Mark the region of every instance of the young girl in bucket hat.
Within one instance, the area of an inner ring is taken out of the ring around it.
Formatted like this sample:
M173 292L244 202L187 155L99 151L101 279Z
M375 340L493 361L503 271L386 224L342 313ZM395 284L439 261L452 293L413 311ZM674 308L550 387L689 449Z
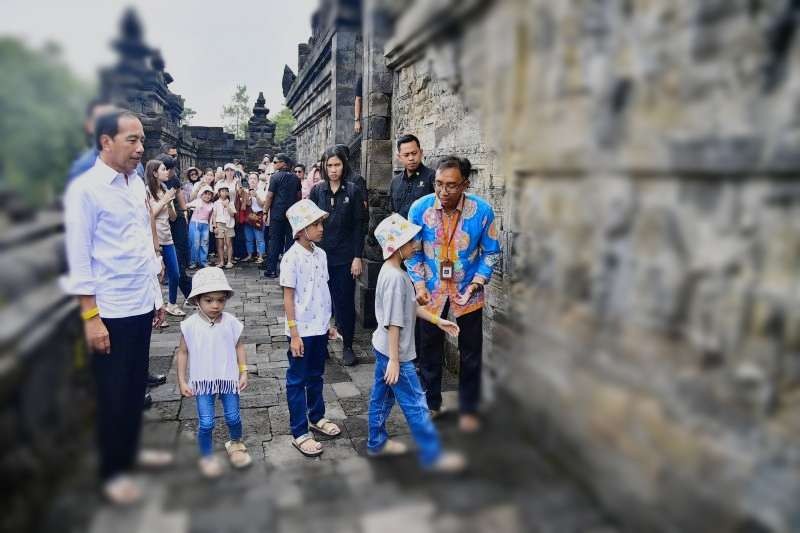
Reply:
M325 407L323 396L323 376L327 354L328 331L331 314L331 300L328 284L327 258L325 251L314 244L323 238L323 220L329 215L313 202L306 199L293 204L286 213L295 241L282 258L280 269L280 284L283 288L286 317L286 334L289 338L290 348L287 354L290 364L286 374L286 387L291 429L293 437L292 445L306 457L319 456L323 451L320 443L315 440L309 430L329 438L339 435L341 431L337 425L324 417Z
M413 254L418 244L414 239L421 229L398 214L393 214L378 224L374 234L383 251L384 262L377 279L375 298L375 317L379 325L371 337L376 359L374 379L369 408L369 433L367 451L370 456L402 454L408 451L403 443L389 439L386 427L386 421L395 402L400 405L418 448L418 457L423 468L447 472L459 471L464 467L464 457L455 453L443 452L436 430L431 420L425 396L412 361L416 358L414 330L417 317L432 323L451 336L458 336L459 328L455 323L439 318L417 304L414 287L407 273L402 270L402 262Z
M245 350L240 338L243 328L243 324L231 314L224 311L226 301L234 294L222 270L216 267L207 267L197 271L192 280L192 290L188 300L198 307L198 312L180 323L182 333L178 349L177 374L181 394L186 397L195 396L198 413L198 441L201 457L199 463L202 473L208 477L218 477L222 472L222 466L213 452L212 432L214 427L215 399L219 396L231 439L224 444L231 463L235 468L243 468L251 464L251 458L242 440L242 427L239 405L239 393L247 387L248 382ZM187 379L187 361L189 368L189 374Z

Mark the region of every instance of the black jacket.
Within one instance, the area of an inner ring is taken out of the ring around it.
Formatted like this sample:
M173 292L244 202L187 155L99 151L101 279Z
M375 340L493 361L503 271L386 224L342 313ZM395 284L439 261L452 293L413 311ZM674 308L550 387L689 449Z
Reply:
M435 172L421 163L416 172L411 177L406 177L406 173L405 169L395 172L390 185L390 193L391 207L392 211L398 213L408 219L408 213L411 205L418 199L426 195L434 192L434 185Z
M320 245L326 252L328 265L337 266L351 263L355 257L361 258L363 254L364 242L364 233L362 223L364 217L363 200L360 187L349 181L345 180L334 195L331 191L328 182L324 181L316 184L310 192L309 197L317 206L329 213L324 223L324 232L323 239Z

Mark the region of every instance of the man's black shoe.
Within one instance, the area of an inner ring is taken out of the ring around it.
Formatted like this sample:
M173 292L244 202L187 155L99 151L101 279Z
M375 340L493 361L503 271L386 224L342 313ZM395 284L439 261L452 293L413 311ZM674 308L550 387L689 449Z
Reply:
M163 374L157 374L149 373L147 382L148 386L153 387L166 383L167 376Z
M152 399L151 395L149 392L145 394L143 402L143 410L147 410L151 408L153 402Z
M348 366L353 366L357 364L357 360L352 348L350 347L345 347L342 353L342 357L343 365Z
M264 275L265 278L274 279L278 277L278 273L276 272L266 272L265 270Z

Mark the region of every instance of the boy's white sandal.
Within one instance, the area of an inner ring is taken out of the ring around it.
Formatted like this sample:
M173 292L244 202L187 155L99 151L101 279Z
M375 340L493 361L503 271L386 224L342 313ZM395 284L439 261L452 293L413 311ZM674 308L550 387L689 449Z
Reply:
M252 459L247 450L245 445L240 441L227 441L225 444L225 448L228 454L231 464L238 469L244 468L248 466L252 463Z
M320 443L314 440L312 434L308 433L292 440L292 445L302 454L307 457L316 457L322 454L323 450Z
M390 439L389 438L381 449L376 451L367 450L367 454L372 457L401 455L408 452L408 447L402 442Z
M455 474L464 471L466 467L466 462L465 458L461 453L455 452L443 452L440 456L438 460L429 467L429 470L433 472L445 474Z
M321 418L316 424L309 421L309 427L313 430L322 434L323 435L330 437L338 436L341 432L340 428L335 424L326 418Z
M223 471L222 464L216 456L210 456L208 457L203 457L199 460L198 464L202 474L207 478L213 479L222 475Z
M108 501L115 505L125 506L134 504L140 501L142 497L142 492L140 486L127 475L119 475L104 483L102 490L103 494Z

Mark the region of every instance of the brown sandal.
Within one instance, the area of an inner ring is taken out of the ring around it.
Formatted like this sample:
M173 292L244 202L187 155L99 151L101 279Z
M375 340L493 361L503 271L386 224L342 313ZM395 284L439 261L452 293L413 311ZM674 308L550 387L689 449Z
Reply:
M240 441L229 441L225 443L225 447L232 465L233 466L238 469L244 468L248 466L252 463L252 459L247 450L245 445Z
M341 432L340 428L335 424L329 420L325 418L321 418L317 423L313 423L309 421L309 427L313 430L322 434L328 437L333 437L338 436Z
M302 454L307 457L317 457L323 453L321 446L318 449L319 443L313 439L313 437L309 432L307 434L292 440L292 445ZM312 446L303 446L307 443L311 443Z

